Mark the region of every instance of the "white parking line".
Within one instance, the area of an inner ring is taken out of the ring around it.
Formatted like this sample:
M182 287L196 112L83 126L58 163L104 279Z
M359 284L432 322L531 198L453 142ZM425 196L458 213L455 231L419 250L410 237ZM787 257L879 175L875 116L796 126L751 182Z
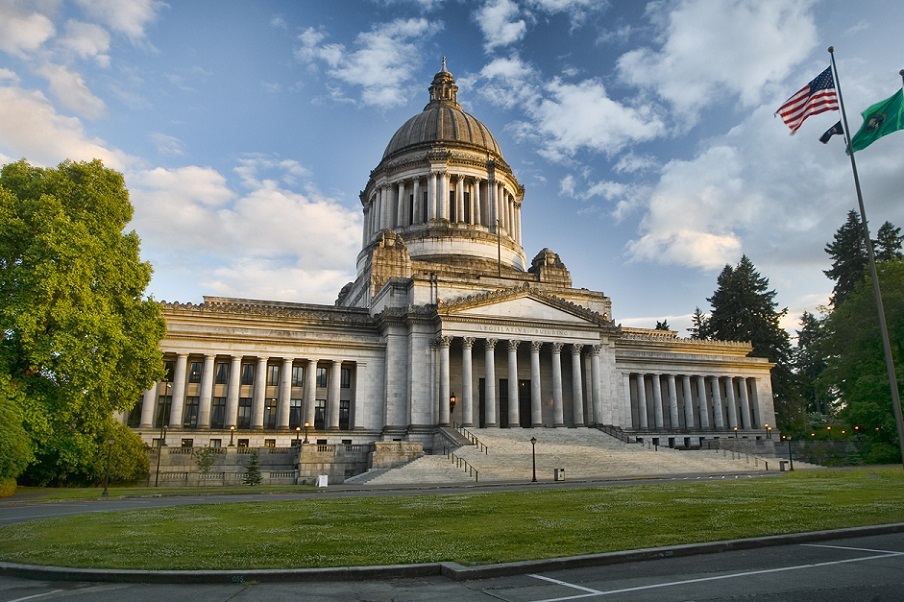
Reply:
M58 589L43 593L36 594L7 601L8 602L23 602L27 600L33 600L42 597L49 596L56 593L63 591L64 590Z
M534 602L559 602L589 597L610 595L669 587L757 575L831 566L850 563L904 556L904 552L898 552L879 550L872 550L853 548L845 548L841 546L819 546L823 547L834 547L842 549L856 550L879 553L877 555L843 560L775 568L726 574L717 576L664 583L605 591L600 591L534 574L528 576L578 590L586 592L578 595L538 600Z

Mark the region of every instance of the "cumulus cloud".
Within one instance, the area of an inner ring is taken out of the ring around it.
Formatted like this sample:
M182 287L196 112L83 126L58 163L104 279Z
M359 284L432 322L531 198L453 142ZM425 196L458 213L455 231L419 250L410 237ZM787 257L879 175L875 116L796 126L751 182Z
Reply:
M38 73L48 80L50 92L61 106L81 116L91 119L96 119L104 115L106 108L104 101L93 94L89 89L81 75L62 66L48 64L38 69Z
M425 39L435 35L443 26L423 18L396 19L392 22L375 24L370 31L357 34L352 49L338 43L326 44L327 35L324 31L311 28L305 30L298 38L302 45L295 52L295 57L314 68L323 63L327 75L333 81L335 98L344 99L346 95L344 90L349 87L361 89L358 101L364 105L386 108L404 105L408 99L408 89L421 62L420 51Z
M484 48L488 51L501 46L507 46L521 40L527 31L527 25L524 19L519 18L520 10L517 4L511 0L490 0L475 11L474 18L483 33L485 41Z
M14 0L0 3L0 50L18 56L24 56L39 49L44 43L55 35L55 28L51 20L43 14L25 8Z
M167 5L159 0L131 0L127 1L117 0L76 0L77 4L89 15L97 21L106 25L113 30L126 36L133 42L143 41L146 35L146 29L157 19L159 12Z
M713 3L708 0L683 0L665 14L662 3L648 4L647 13L658 32L658 48L639 48L622 55L618 61L618 72L622 81L655 94L671 104L674 110L692 123L703 108L729 95L743 105L750 106L761 102L764 85L782 80L798 62L812 50L817 41L816 27L810 9L814 1L788 2L780 0L737 0Z
M95 24L71 20L66 23L64 34L59 41L60 46L65 50L83 59L94 59L99 66L108 67L110 63L110 57L107 53L110 46L110 36L107 30Z

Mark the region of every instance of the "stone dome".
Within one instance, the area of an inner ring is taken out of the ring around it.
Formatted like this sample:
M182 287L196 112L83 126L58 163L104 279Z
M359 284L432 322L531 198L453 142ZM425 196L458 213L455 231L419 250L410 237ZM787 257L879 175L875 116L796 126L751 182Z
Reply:
M457 102L457 87L451 73L447 71L444 60L442 70L436 74L429 89L430 101L421 113L411 118L402 125L392 137L383 154L384 160L399 152L438 145L454 145L489 154L494 158L502 159L502 154L498 143L487 127L476 118L465 112Z

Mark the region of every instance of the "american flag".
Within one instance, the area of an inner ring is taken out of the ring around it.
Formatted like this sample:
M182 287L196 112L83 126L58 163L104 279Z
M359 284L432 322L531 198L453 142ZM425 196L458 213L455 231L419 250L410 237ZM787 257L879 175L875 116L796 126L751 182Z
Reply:
M807 117L827 111L838 109L838 103L834 80L830 66L818 76L791 97L774 113L780 115L785 123L791 130L793 135Z

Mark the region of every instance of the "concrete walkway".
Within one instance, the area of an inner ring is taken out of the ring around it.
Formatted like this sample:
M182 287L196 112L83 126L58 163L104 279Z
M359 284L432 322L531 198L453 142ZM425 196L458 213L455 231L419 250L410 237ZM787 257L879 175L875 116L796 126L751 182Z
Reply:
M565 479L583 479L658 476L693 473L732 473L765 471L766 467L764 460L730 453L716 450L681 451L660 447L656 450L640 444L626 444L596 429L590 428L552 429L545 428L525 429L485 428L471 431L486 449L476 445L465 446L450 451L476 469L479 482L522 481L532 479L532 437L536 438L536 461L537 479L545 481L553 480L554 469L564 469ZM387 471L366 481L367 485L382 485L424 483L466 483L475 481L474 471L444 455L433 455L420 458L402 467ZM770 471L778 471L778 458L767 458Z

